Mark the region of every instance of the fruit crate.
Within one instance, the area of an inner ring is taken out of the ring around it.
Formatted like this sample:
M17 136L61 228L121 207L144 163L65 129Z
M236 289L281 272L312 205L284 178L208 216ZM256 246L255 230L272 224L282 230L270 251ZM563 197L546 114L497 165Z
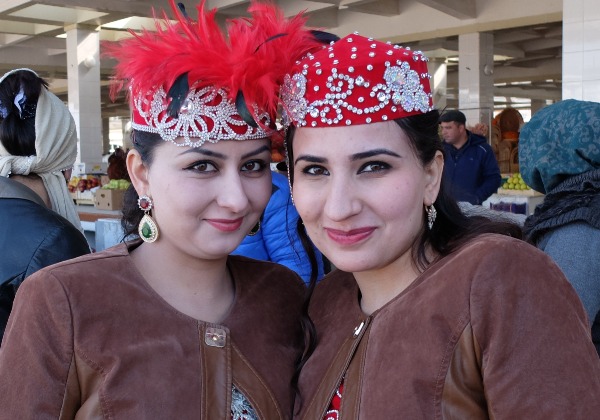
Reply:
M505 195L522 196L531 197L542 196L543 194L536 191L532 189L519 190L513 189L509 189L499 188L497 192L497 194L501 195Z
M90 190L86 190L82 192L78 191L74 193L71 193L71 196L75 195L75 196L74 200L76 204L81 205L94 205L94 195L92 191Z

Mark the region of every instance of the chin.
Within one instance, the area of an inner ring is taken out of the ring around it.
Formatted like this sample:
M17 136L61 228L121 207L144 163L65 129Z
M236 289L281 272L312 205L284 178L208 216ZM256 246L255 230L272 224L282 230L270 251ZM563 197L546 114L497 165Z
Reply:
M339 258L328 258L333 265L339 270L347 272L354 273L373 270L373 269L377 268L373 261L368 261L362 260L358 258L350 256L346 256Z

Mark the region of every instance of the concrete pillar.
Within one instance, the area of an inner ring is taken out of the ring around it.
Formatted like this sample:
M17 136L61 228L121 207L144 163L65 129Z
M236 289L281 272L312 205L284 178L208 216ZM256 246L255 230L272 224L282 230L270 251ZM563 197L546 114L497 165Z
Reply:
M65 27L67 38L67 66L68 88L68 106L75 120L79 137L79 151L75 169L76 172L100 172L106 169L101 162L103 147L101 112L100 83L99 34L95 27L76 25Z
M494 51L493 40L493 35L488 33L471 33L459 35L459 108L466 116L468 126L472 126L480 122L490 126L493 116L494 99L493 94L493 55Z
M101 119L102 123L102 155L104 155L108 153L109 152L111 143L110 142L110 135L109 137L110 129L110 119L107 117Z
M532 99L531 102L531 116L532 116L537 112L547 105L545 100L540 100Z
M597 0L563 0L563 40L562 95L563 99L575 99L600 102L600 8Z
M131 134L132 130L131 125L131 121L132 120L123 118L121 121L122 121L123 138L123 148L126 150L130 149L129 150L133 148L133 144L131 138Z
M432 90L434 107L441 111L447 106L447 65L445 59L433 58L428 63L428 69L432 77L430 81Z

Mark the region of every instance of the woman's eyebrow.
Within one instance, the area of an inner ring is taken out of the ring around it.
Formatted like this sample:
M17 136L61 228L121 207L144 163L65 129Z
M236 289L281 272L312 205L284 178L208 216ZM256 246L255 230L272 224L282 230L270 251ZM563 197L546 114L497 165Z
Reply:
M361 160L375 156L382 155L387 155L400 158L401 156L394 152L387 149L374 149L372 150L358 153L351 155L350 160L353 161Z
M210 150L204 149L201 147L197 147L195 148L191 148L182 152L182 154L193 153L204 154L202 155L213 157L224 160L226 160L227 156L221 153ZM269 146L263 145L255 150L247 153L241 156L242 160L247 158L261 153L265 151L270 151Z
M326 163L328 159L310 155L301 155L294 161L294 165L296 164L300 161L306 161L312 163Z
M265 151L269 151L270 153L270 147L266 145L263 145L255 150L242 155L242 159L246 159L247 158L261 153Z
M194 153L201 154L207 156L214 157L225 160L227 157L223 154L209 150L201 148L202 147L194 147L196 148L192 148L188 149L181 153L183 156L183 154Z

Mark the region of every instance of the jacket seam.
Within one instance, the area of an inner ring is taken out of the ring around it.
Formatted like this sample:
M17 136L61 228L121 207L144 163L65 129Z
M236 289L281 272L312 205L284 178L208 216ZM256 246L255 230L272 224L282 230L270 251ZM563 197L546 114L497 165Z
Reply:
M281 410L279 406L270 389L259 374L250 364L243 355L238 347L232 342L231 345L232 347L237 353L240 358L249 369L256 377L258 380L268 392L269 399L271 400L276 408L280 418L283 418ZM248 395L245 396L249 399Z
M441 396L443 392L446 377L448 372L449 364L452 355L460 337L469 323L470 313L470 308L466 308L459 317L453 329L453 332L446 344L444 354L439 368L435 386L435 391L433 399L435 418L442 419L441 406L442 399Z

